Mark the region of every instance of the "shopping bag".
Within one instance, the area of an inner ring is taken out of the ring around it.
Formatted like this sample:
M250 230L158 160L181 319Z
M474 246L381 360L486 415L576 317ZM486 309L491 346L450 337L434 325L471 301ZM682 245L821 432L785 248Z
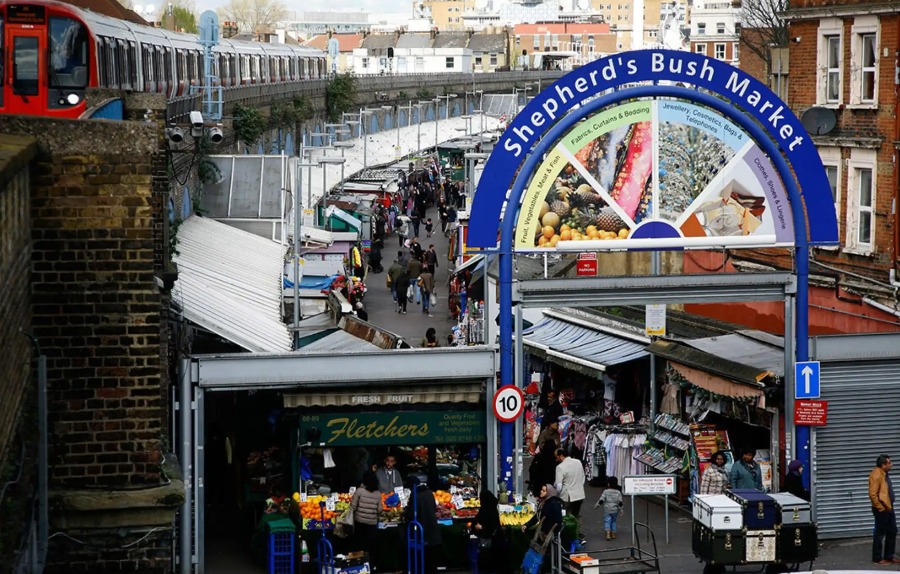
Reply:
M430 295L430 306L436 306L437 304L437 298L435 293L433 291Z
M392 284L392 280L390 274L386 275L386 285L389 289L390 288Z
M334 534L342 539L348 537L353 534L354 517L352 509L348 508L337 520L334 527Z
M410 284L407 290L407 298L410 303L414 300L415 292L414 287Z

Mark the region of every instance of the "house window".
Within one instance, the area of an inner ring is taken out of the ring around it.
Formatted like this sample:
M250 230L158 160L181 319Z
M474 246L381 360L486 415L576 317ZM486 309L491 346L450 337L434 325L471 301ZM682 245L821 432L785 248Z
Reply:
M363 69L367 69L369 64L369 58L365 57L363 57L362 60L362 67Z
M721 35L726 33L725 32L725 24L720 22L721 23L717 23L717 34Z
M732 60L734 61L738 61L739 59L739 43L736 42L732 44Z
M706 31L706 24L704 23L698 23L697 26L697 31L698 35L705 35Z
M875 210L876 192L874 177L875 172L875 151L853 148L851 152L851 157L848 163L848 175L847 235L846 250L861 254L870 254L875 251L875 240L876 218Z
M726 53L726 45L723 43L715 43L714 46L714 57L717 59L724 60Z
M851 29L850 104L866 107L874 107L877 103L878 96L879 36L879 21L877 16L860 16L855 18Z
M839 202L840 198L839 190L838 171L838 165L824 165L829 184L832 197L835 205L836 217L840 219L840 206Z
M481 67L482 65L482 55L480 54L476 54L474 58L474 60L476 67Z
M818 31L817 54L817 92L816 103L822 105L837 105L843 102L843 68L843 20L836 18L825 18L820 21Z
M707 55L707 44L703 43L697 43L699 44L695 44L695 53L706 55Z
M840 35L826 36L826 102L831 103L836 103L840 101L841 52L841 48Z
M498 59L497 54L490 54L490 66L492 67L496 67L497 65Z
M735 22L734 27L735 34L739 36L741 32L741 23L739 22Z
M455 65L455 58L453 57L446 57L445 60L445 68L448 69L454 69Z

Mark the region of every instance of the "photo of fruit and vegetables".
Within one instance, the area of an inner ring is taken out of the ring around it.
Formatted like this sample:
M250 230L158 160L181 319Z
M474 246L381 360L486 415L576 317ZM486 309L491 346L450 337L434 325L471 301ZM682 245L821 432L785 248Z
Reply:
M581 126L578 137L587 134L591 139L582 146L580 141L569 149L571 153L558 153L555 161L548 158L535 174L546 168L541 183L543 198L530 208L528 222L535 221L533 248L556 248L560 242L662 237L641 224L658 221L682 237L758 236L775 234L775 226L764 185L775 198L784 194L781 181L770 182L763 173L775 173L766 157L761 165L759 147L734 144L734 140L749 141L749 136L724 141L706 129L677 121L640 121L616 126L596 136ZM733 136L740 129L724 120L714 123L719 135L726 131ZM525 232L520 241L523 247L530 245L530 232ZM613 117L612 110L607 110L596 117Z
M640 122L605 133L575 153L577 164L571 162L565 165L556 177L552 186L547 192L539 213L540 229L536 232L535 247L555 247L559 241L602 240L626 239L632 229L651 213L652 173L652 122ZM589 174L592 184L584 174Z

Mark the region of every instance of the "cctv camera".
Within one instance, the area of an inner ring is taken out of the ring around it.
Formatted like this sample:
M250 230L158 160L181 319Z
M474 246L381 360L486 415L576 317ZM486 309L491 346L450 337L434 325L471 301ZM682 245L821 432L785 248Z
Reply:
M197 111L190 111L190 121L192 128L197 129L202 129L204 125L204 121L201 112Z
M180 127L174 126L167 129L166 133L168 140L172 143L179 143L183 142L184 138L184 131Z
M209 129L207 133L210 142L214 144L218 144L222 142L224 138L223 132L221 128L217 126L214 126Z

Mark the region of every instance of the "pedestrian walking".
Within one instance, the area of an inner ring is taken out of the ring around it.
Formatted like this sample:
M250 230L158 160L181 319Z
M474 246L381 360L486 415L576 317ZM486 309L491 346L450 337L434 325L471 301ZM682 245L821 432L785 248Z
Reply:
M505 558L508 550L503 529L500 522L497 497L487 489L481 491L479 498L479 510L472 522L471 533L477 537L479 550L477 561L478 572L485 574L503 574L510 571L510 561Z
M397 313L407 314L407 304L409 300L408 293L410 288L410 284L408 268L402 268L395 283L397 292L397 300L398 304Z
M604 527L607 540L615 539L617 530L617 518L623 514L623 496L616 476L607 477L607 487L601 495L600 500L603 504L604 516Z
M413 256L407 266L407 272L409 279L409 285L414 289L415 301L416 305L420 303L420 289L418 283L419 277L422 273L423 267L421 260Z
M808 502L811 498L809 490L804 487L802 476L804 467L801 461L797 460L793 460L789 463L788 472L785 477L784 486L784 490Z
M895 495L889 473L892 467L892 462L888 455L883 454L877 457L875 468L871 472L868 479L868 494L871 501L874 524L874 531L872 553L872 561L877 564L886 565L900 562L895 555L897 528L895 512L893 506L895 499Z
M442 233L446 233L448 222L448 211L447 207L446 202L442 197L438 204L439 217L441 225L441 229Z
M379 482L375 473L369 470L363 474L362 483L356 490L351 498L350 509L353 513L354 530L353 535L356 543L356 547L368 553L371 567L376 568L379 561L375 558L379 553L377 541L378 525L383 505L379 488Z
M736 489L755 489L761 491L763 490L761 467L754 459L756 452L754 448L743 448L742 453L741 460L734 463L730 473L730 478L731 488Z
M400 246L405 246L410 230L409 222L409 217L405 215L400 215L397 219L398 224L396 228Z
M427 238L431 238L433 234L434 229L434 225L432 220L430 217L426 219L425 226L426 236Z
M580 461L570 457L564 449L556 449L557 468L556 466L555 484L561 485L560 496L565 503L567 513L576 519L578 538L583 540L584 536L580 519L580 511L585 495L584 486L585 478L583 466Z
M405 270L405 264L401 263L403 256L403 252L398 250L398 257L392 264L388 270L387 277L387 284L391 291L392 298L395 303L399 303L399 297L405 297L405 286L399 283L399 277Z
M699 489L699 494L724 494L730 483L729 475L725 467L727 461L725 453L722 450L714 452L711 458L711 462L703 472Z
M425 253L425 266L434 277L436 274L436 269L438 266L438 256L436 252L434 244L430 244L428 249Z
M420 215L418 209L413 209L411 216L412 229L414 237L418 238L420 233L420 221L421 223Z
M430 299L434 287L433 276L426 267L418 278L418 285L421 292L422 308L422 312L430 317L433 317L430 310Z

